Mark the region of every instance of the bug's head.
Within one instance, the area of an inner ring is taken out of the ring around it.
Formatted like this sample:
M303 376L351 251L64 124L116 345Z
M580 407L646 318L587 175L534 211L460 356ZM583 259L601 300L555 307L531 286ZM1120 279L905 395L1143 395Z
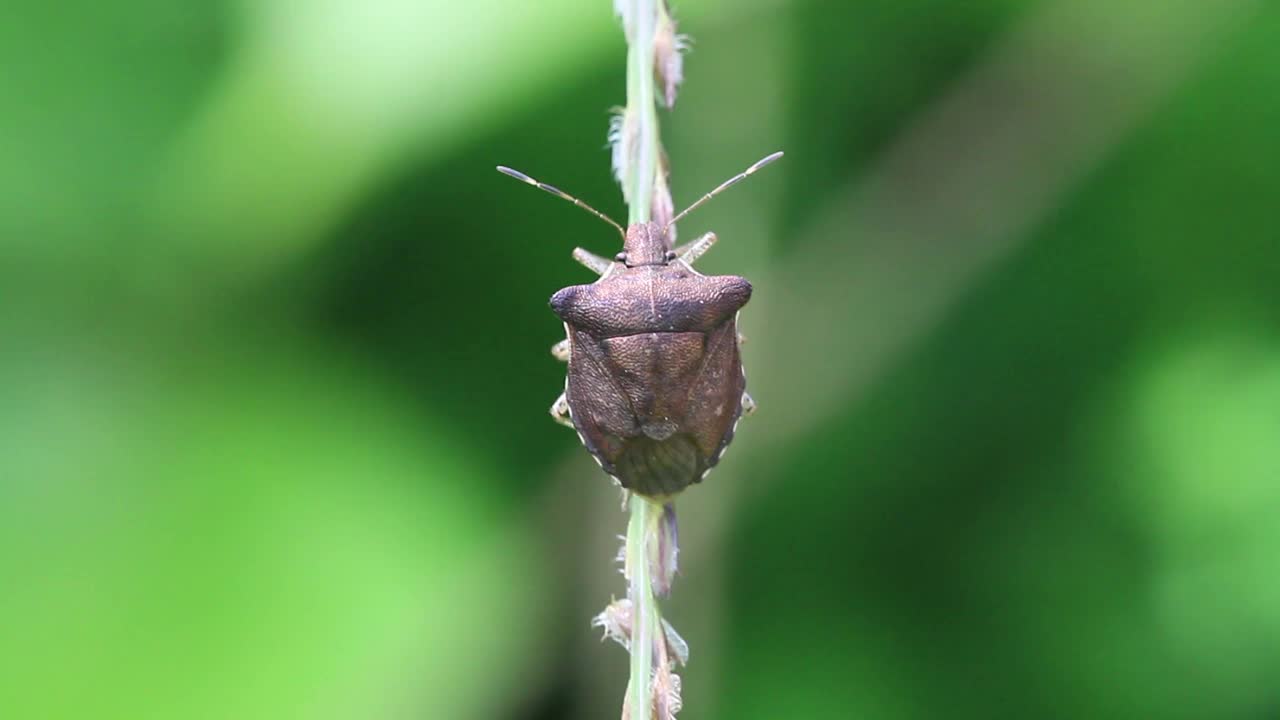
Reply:
M623 251L615 258L629 267L667 265L674 257L667 239L667 235L664 227L654 222L632 224L626 231L624 242Z
M568 201L586 210L612 226L623 236L624 244L623 251L616 256L616 260L632 267L667 265L676 258L668 239L668 231L682 218L728 188L748 177L764 166L782 157L783 152L776 152L758 161L743 172L724 182L663 225L653 222L637 223L624 230L617 222L573 196L555 187L536 180L520 172L504 166L498 166L497 170L502 173Z

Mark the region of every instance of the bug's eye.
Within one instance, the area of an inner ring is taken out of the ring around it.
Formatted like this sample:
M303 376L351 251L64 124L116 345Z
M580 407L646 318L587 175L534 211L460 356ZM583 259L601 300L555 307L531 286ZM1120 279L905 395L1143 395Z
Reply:
M620 252L615 255L615 261L620 262L625 262L627 257L625 252Z
M676 259L678 255L673 251L667 251L664 258L668 261L672 261Z

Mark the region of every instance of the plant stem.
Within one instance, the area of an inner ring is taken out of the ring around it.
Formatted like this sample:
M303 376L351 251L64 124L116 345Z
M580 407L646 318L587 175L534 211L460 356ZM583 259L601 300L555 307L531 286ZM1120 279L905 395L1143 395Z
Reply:
M659 159L659 133L655 91L655 36L658 18L657 0L622 0L628 5L624 17L629 17L627 68L627 111L635 125L634 145L630 149L624 182L629 201L628 224L649 222L652 216ZM630 646L630 677L627 702L632 720L648 720L652 717L654 654L655 640L662 638L662 620L653 588L650 543L657 543L657 528L663 512L663 506L637 493L630 496L630 517L626 540L625 561L632 612L632 634Z
M627 61L627 109L635 115L637 134L635 151L631 159L627 180L628 194L631 200L628 216L629 224L648 222L651 216L653 195L658 161L658 125L655 102L654 45L657 11L655 0L626 0L629 4L633 26L630 33Z
M648 718L651 705L651 683L653 664L654 629L657 625L658 612L652 590L648 549L648 540L656 535L652 532L661 513L661 507L643 496L634 493L630 500L630 518L626 542L626 566L628 570L628 594L632 604L633 634L631 644L629 698L632 718Z

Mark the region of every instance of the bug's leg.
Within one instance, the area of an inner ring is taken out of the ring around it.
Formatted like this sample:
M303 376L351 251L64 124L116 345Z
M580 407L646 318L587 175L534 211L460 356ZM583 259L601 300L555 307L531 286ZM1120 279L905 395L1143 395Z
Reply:
M714 232L708 232L699 238L675 249L676 257L690 266L717 242L717 237Z
M564 425L568 427L574 427L570 415L570 409L565 395L563 392L551 406L549 413L557 423Z
M568 338L566 338L554 344L551 348L551 354L558 360L564 362L568 362L570 358L570 347Z
M756 403L749 393L744 392L742 398L742 409L743 415L751 415L756 411L757 407Z
M605 275L613 264L607 259L590 252L582 248L575 248L571 256L578 262L599 275Z
M739 346L746 344L748 341L748 337L742 333L740 331L737 335L737 341Z

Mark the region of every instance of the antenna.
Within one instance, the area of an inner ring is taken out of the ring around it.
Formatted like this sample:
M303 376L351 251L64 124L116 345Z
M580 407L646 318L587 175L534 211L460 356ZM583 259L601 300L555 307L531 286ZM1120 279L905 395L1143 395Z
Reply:
M615 221L602 213L596 210L579 199L574 197L555 187L536 180L516 170L503 166L497 166L497 170L502 173L552 194L588 211L616 228L625 241L626 233L625 229Z
M717 195L732 186L743 180L768 164L782 157L784 153L779 151L762 158L743 172L726 181L708 193L678 214L664 227L664 232L679 220Z

